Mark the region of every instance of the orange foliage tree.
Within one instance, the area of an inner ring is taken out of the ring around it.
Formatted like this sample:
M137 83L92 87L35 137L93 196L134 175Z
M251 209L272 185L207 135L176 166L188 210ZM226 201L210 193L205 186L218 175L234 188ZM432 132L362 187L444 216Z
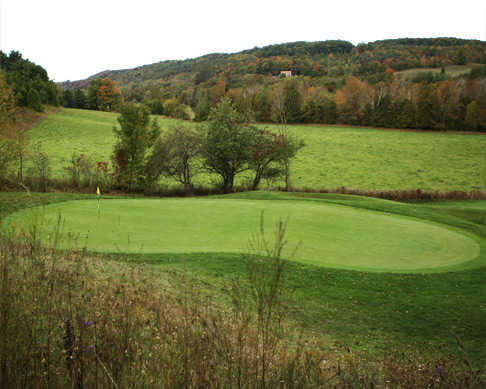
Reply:
M354 124L358 124L363 114L368 99L370 95L369 92L369 87L367 83L360 80L356 77L352 76L348 78L344 87L336 92L335 99L336 106L340 122Z
M101 79L100 85L98 89L98 106L99 110L106 111L111 111L118 110L121 102L122 102L122 97L119 89L116 85L116 82L108 78Z

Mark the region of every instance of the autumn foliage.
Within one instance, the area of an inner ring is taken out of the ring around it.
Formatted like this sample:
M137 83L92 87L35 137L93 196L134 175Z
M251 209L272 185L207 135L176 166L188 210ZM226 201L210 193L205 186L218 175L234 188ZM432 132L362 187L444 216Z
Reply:
M123 101L120 91L116 84L116 82L108 78L104 78L102 79L96 79L91 82L88 89L88 94L87 98L88 102L88 107L92 109L111 112L112 111L117 111L120 109L120 105Z

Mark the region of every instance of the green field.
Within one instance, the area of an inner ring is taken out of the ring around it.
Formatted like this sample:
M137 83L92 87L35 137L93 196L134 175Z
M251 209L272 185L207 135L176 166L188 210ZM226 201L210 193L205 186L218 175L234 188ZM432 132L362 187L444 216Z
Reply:
M250 236L257 233L260 215L264 211L265 229L269 236L273 236L276 223L281 218L287 220L287 240L302 243L295 255L289 247L282 255L298 262L321 266L376 271L410 272L442 270L471 261L479 256L479 243L472 238L439 224L431 223L408 217L387 214L357 207L350 207L317 200L311 201L303 199L279 196L280 201L252 199L250 195L248 199L217 198L167 199L103 199L98 216L97 200L67 202L45 207L40 215L29 210L15 214L7 222L17 225L24 225L31 220L43 223L45 231L52 232L57 224L59 214L63 219L63 234L62 249L73 246L73 239L91 251L141 253L188 253L245 252L249 249L245 243Z
M475 366L486 362L486 201L458 201L408 204L372 198L330 194L279 193L259 191L201 198L159 199L116 197L102 197L100 212L94 195L0 193L0 220L4 229L29 225L34 219L44 235L35 237L51 240L60 214L63 219L61 248L85 248L101 261L126 261L134 266L146 266L162 285L177 284L177 280L189 279L197 290L223 306L228 303L227 289L234 279L244 280L247 275L245 256L249 250L249 238L258 232L260 216L263 210L267 236L271 237L278 219L288 219L285 272L282 280L286 307L286 320L295 331L316 336L329 348L344 344L357 350L375 356L392 349L411 349L419 353L441 355L457 351L451 332L460 337ZM295 187L377 189L486 190L486 135L400 131L344 127L289 125L290 133L303 139L306 144L292 164L292 182ZM31 141L40 142L52 161L54 176L62 177L73 153L90 155L94 161L109 161L114 139L111 128L116 124L116 114L63 108L31 129ZM166 130L173 120L158 118L162 130ZM211 177L201 175L199 183L209 184Z
M468 190L477 189L486 190L486 136L482 135L411 132L345 127L295 125L288 128L290 133L304 140L306 145L291 164L292 184L298 188L308 187L316 189L340 187L383 190L406 189ZM52 162L54 175L59 177L65 174L64 167L68 166L73 153L91 156L96 161L109 161L114 140L112 129L116 122L116 114L85 110L63 109L57 113L48 117L31 130L31 139L35 142L41 142L42 148L49 156ZM162 129L166 129L174 120L160 118L159 123ZM198 182L207 184L211 178L202 175ZM277 130L278 126L269 126Z
M462 76L469 74L471 70L477 67L481 67L481 64L470 64L466 65L453 65L445 66L445 72L447 76L455 77ZM441 74L442 68L440 67L436 68L416 68L399 71L395 73L400 80L404 78L409 80L415 77L420 73L424 73L428 72L437 74Z
M473 244L466 247L480 250L475 259L449 267L449 271L403 273L354 271L329 267L324 258L320 264L299 260L299 254L309 240L305 236L296 255L286 263L283 280L287 310L286 320L298 330L319 337L323 342L323 347L335 347L336 342L375 356L390 350L410 348L421 353L439 355L458 351L451 333L458 335L475 365L483 363L486 359L486 201L409 204L363 197L338 195L254 192L200 199L102 199L102 214L107 223L104 240L109 241L117 221L107 216L108 207L114 206L113 212L119 211L119 231L134 231L150 221L151 212L146 212L133 221L134 216L127 215L127 203L136 212L138 206L162 208L171 222L177 222L163 204L182 205L192 211L210 201L228 211L227 205L234 203L235 213L242 204L274 204L276 215L285 217L293 202L298 215L301 206L322 207L322 211L341 214L347 222L358 221L361 215L370 220L380 215L384 226L406 224L422 227L425 233L435 231L443 244L455 244L448 240L459 237ZM130 254L110 254L109 258L147 266L160 281L190 278L196 288L222 304L226 303L226 291L233 279L245 279L246 267L243 255L220 247L214 252L191 252L191 238L186 250L180 249L175 252L162 252L163 247L158 247L159 253L139 253L135 244L124 237L118 246L121 251L137 251ZM8 225L19 216L34 213L24 208L44 210L56 217L56 211L63 209L84 219L83 228L94 234L97 221L95 196L72 194L37 194L1 193L0 198L0 218ZM251 233L258 230L258 214L260 210L256 206L252 222L235 245L244 251ZM377 232L371 242L381 250L387 246L392 230ZM172 226L160 225L156 239L157 245L169 247L171 243L167 232ZM298 219L292 214L289 221L288 249L297 246L291 227ZM321 242L321 249L326 250L336 244L332 236L327 236L326 242ZM327 231L341 237L346 235L341 226ZM363 251L354 255L377 264L373 258ZM270 234L272 219L271 212L267 212ZM218 235L217 240L224 245L224 238ZM124 223L125 218L133 220L129 225ZM176 232L180 239L184 239L183 234ZM71 223L66 220L65 229ZM90 208L82 213L84 206ZM373 232L374 225L367 228Z

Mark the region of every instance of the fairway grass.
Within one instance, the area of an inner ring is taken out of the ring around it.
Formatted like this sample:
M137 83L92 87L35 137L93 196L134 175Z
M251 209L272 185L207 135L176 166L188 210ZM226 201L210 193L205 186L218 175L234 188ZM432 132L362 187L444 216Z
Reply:
M74 245L93 251L114 253L118 252L151 254L160 253L248 253L248 238L258 232L259 220L263 211L267 235L272 238L278 219L288 220L286 237L295 247L288 246L283 256L294 261L326 267L374 271L402 272L433 271L470 261L477 257L480 251L479 245L473 238L436 223L354 207L300 199L274 201L270 200L227 198L192 198L184 199L102 199L99 215L96 200L84 200L72 201L19 212L7 219L7 223L17 225L42 220L44 231L53 232L60 214L63 220L61 248L68 248ZM299 250L292 254L297 243Z
M479 134L449 134L437 132L412 132L339 126L291 125L288 129L289 134L303 140L306 144L291 163L291 177L293 186L297 188L335 188L344 186L348 188L370 190L397 190L420 188L426 190L486 190L486 136ZM31 141L42 143L42 150L49 156L55 178L66 176L65 168L69 165L73 154L84 154L96 161L110 161L115 140L112 129L117 122L117 114L75 109L62 109L41 122L30 131ZM205 174L195 177L196 184L209 185L215 177ZM162 131L178 121L157 117ZM238 184L244 183L248 178L243 175L237 178ZM164 179L163 184L176 185L174 181ZM279 126L269 125L270 130L279 131ZM275 182L270 185L283 185L283 182ZM192 127L195 123L185 122Z

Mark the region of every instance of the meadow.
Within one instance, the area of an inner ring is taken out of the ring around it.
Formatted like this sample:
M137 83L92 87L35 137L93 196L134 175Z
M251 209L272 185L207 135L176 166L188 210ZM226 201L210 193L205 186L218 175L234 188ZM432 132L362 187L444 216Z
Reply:
M448 134L432 132L414 132L346 127L296 125L288 127L289 133L305 141L306 145L297 155L291 165L292 185L297 188L310 188L314 189L344 187L357 189L378 190L420 189L425 190L486 190L486 136L479 134ZM39 142L51 160L54 176L61 177L66 175L64 168L69 165L72 155L84 154L96 161L110 161L114 139L112 129L116 123L116 114L93 111L70 109L64 109L48 117L33 128L30 133L32 142ZM175 120L158 118L162 131L172 124ZM207 184L212 180L206 174L196 178L196 183ZM271 124L268 128L278 131L279 127ZM271 187L282 183L272 181ZM246 179L241 176L239 184ZM174 183L168 180L169 186Z

